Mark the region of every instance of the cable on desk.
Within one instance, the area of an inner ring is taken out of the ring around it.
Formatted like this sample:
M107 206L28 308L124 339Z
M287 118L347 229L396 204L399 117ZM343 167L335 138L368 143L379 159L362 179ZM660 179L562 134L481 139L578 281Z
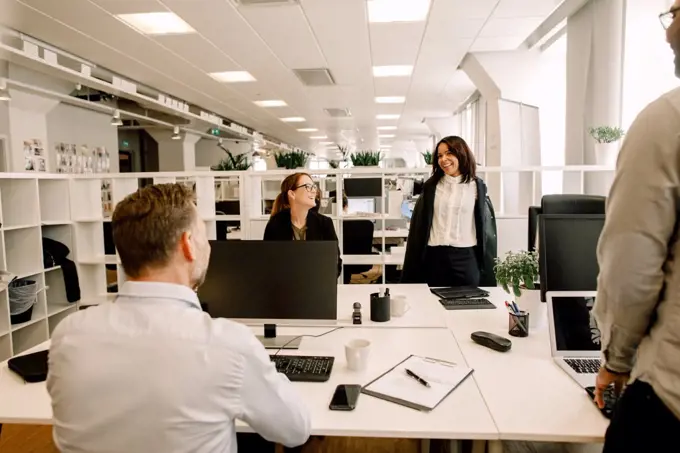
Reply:
M340 326L323 333L322 334L314 335L305 334L297 336L293 338L287 342L276 351L277 352L272 355L276 356L288 345L293 342L299 339L306 337L315 338L319 338L336 331L344 328L342 327L344 326Z

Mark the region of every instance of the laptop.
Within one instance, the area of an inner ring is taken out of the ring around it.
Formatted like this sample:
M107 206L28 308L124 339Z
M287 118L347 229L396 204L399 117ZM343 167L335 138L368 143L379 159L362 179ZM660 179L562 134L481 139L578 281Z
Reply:
M600 333L592 313L597 291L555 291L546 293L548 309L551 349L552 357L558 365L584 389L595 385L596 376L601 365L601 354Z

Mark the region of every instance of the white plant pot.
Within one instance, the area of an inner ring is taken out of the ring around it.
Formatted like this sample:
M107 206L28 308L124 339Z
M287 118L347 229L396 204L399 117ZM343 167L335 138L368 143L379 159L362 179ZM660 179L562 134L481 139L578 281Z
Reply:
M515 302L520 310L524 311L529 313L529 325L530 329L543 329L547 324L547 304L541 301L539 289L533 290L521 289L521 296L515 298Z
M595 159L596 165L611 166L611 167L615 166L619 150L619 142L605 143L595 143Z

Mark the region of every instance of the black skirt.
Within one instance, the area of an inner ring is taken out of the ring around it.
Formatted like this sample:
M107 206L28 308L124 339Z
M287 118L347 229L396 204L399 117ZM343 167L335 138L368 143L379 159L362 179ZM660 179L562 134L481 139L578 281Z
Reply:
M428 246L425 255L426 280L429 287L444 287L479 286L480 280L480 273L474 247L461 248L446 246Z

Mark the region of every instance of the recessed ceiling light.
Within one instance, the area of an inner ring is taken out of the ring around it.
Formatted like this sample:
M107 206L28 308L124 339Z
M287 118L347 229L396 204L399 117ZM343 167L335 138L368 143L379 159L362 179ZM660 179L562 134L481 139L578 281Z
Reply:
M381 145L380 148L383 149L388 149L392 147L392 145Z
M400 104L405 102L405 97L401 96L383 96L381 97L377 97L375 98L375 102L381 104Z
M396 22L409 22L424 21L427 17L430 5L430 0L367 0L369 22L375 23Z
M323 142L319 142L319 145L331 145L334 143L329 141L325 141Z
M325 139L329 138L325 135L322 135L318 136L311 136L310 139Z
M393 134L381 134L377 136L380 138L393 138L396 136Z
M316 132L319 130L315 128L300 128L302 129L297 129L298 132Z
M397 126L380 126L376 128L380 131L392 130L396 130L397 128Z
M306 121L306 119L302 117L288 117L284 118L281 118L281 121L286 122L292 123L295 122L302 122Z
M378 114L377 116L376 114L376 119L381 120L399 119L401 115L397 114Z
M178 34L194 33L195 31L190 25L174 13L170 12L153 12L147 13L121 14L116 16L130 26L136 29L143 34L151 35Z
M390 66L373 66L373 73L374 77L399 77L410 76L412 72L414 66L406 65L394 65Z
M286 102L282 100L262 100L258 101L254 101L254 103L260 107L266 108L271 107L282 107L287 106Z
M226 83L251 82L256 80L249 72L245 71L228 71L224 72L209 73L209 75L213 78L219 82Z

